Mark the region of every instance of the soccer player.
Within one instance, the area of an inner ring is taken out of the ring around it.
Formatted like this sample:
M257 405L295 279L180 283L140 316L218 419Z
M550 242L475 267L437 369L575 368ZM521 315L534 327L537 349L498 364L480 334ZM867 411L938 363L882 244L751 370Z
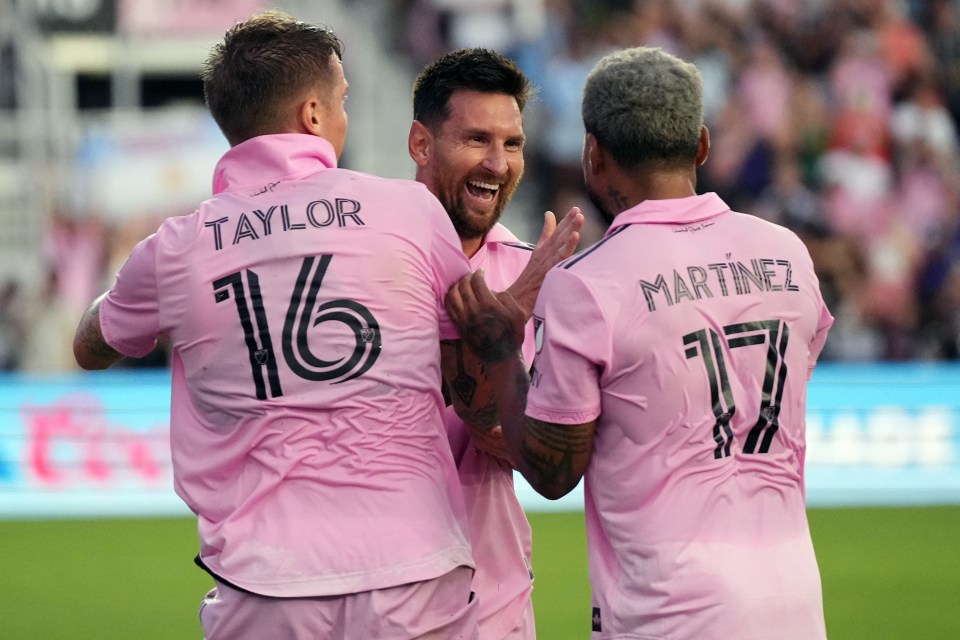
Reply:
M730 209L715 193L696 194L696 169L708 158L709 134L703 125L702 81L695 67L656 48L632 48L607 55L588 75L581 104L585 128L583 168L590 197L612 223L604 238L547 273L534 312L537 352L531 377L518 354L526 317L507 292L492 295L479 274L468 276L452 290L446 303L464 338L487 364L502 428L515 463L536 490L551 499L565 495L584 476L594 638L670 638L676 640L764 639L819 640L825 638L820 578L806 518L804 481L806 384L833 320L822 299L809 253L792 231Z
M545 270L573 253L584 219L577 209L568 213L558 227L551 211L546 213L544 231L536 249L521 241L498 221L524 173L523 110L532 90L526 77L511 60L495 52L478 48L452 51L420 71L413 89L414 118L409 135L409 153L417 165L416 178L438 197L451 218L472 269L483 269L490 286L509 290L523 305L529 319ZM447 407L446 422L466 502L471 541L476 568L473 587L479 598L480 635L483 640L527 640L536 637L532 603L531 530L514 490L512 465L496 456L505 454L499 427L470 430L451 407ZM528 322L523 352L527 364L533 359L532 323Z
M233 27L212 51L202 72L207 103L232 148L218 161L213 180L214 195L190 215L168 219L133 250L110 290L93 303L78 327L73 349L81 367L106 369L123 355L140 356L150 351L160 335L172 342L171 446L176 491L197 515L200 543L197 562L214 576L216 587L205 599L200 614L206 639L266 639L476 638L477 606L471 590L473 568L461 492L442 417L440 340L457 337L442 304L449 287L470 270L459 240L440 202L415 181L383 179L336 167L347 134L347 83L342 70L340 40L328 29L298 21L281 12L265 12Z

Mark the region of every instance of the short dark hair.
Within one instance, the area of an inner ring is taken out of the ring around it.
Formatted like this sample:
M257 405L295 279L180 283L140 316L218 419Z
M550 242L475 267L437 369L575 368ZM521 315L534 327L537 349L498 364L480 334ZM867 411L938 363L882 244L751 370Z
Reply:
M281 11L265 11L237 24L227 31L222 42L214 46L201 71L206 103L212 115L232 146L255 136L281 131L291 115L285 111L304 91L330 82L332 55L342 60L342 43L330 28L302 22Z
M496 52L482 48L466 48L449 52L422 69L417 76L413 88L413 118L428 127L433 127L442 122L450 115L449 99L456 90L471 90L486 93L511 95L516 101L521 113L532 92L531 84L525 75L512 60Z

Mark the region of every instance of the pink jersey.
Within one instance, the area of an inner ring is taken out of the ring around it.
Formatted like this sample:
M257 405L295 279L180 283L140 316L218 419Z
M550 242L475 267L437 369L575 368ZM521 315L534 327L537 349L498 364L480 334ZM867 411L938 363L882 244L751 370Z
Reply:
M531 596L532 586L530 564L532 535L528 521L515 493L512 468L477 450L470 440L468 429L451 407L447 407L446 422L465 498L474 558L477 566L473 586L479 600L480 637L486 640L500 640L518 625L532 606ZM504 226L497 224L489 231L481 248L470 260L471 270L484 269L485 282L494 290L504 290L514 282L530 259L532 246L521 242ZM527 324L527 337L523 346L524 360L530 364L534 354L532 322Z
M384 179L338 168L330 143L309 135L286 134L252 138L227 152L216 167L213 196L192 215L168 219L134 250L100 308L105 340L124 355L139 356L150 351L159 335L167 336L173 345L171 443L176 491L198 516L202 562L219 578L255 593L273 596L339 595L432 579L462 565L472 566L461 492L442 419L438 341L457 335L442 307L446 290L470 270L457 236L442 206L426 188L412 181Z
M595 637L630 637L711 640L825 639L820 579L806 517L804 479L806 384L833 320L824 304L808 251L792 231L731 210L713 193L683 199L647 201L618 215L603 240L549 271L536 305L537 353L527 407L528 416L553 423L580 424L598 418L592 461L585 477L585 501Z

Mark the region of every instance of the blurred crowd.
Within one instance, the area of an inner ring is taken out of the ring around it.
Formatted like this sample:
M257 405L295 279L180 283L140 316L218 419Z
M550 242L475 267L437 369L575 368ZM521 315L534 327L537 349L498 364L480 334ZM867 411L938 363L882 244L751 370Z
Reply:
M822 358L846 361L959 359L960 343L960 170L957 125L960 120L960 2L954 0L414 0L399 3L397 46L421 65L454 46L488 46L511 54L540 88L539 97L527 111L528 179L535 181L539 200L560 213L573 204L589 207L582 197L580 163L582 135L579 104L584 78L597 59L613 48L638 45L661 47L697 65L705 82L705 120L712 133L712 153L698 176L698 191L717 191L733 208L788 226L805 240L814 258L824 295L837 320Z
M960 84L960 0L392 0L349 0L348 4L373 4L389 12L389 46L417 67L458 46L486 46L516 59L540 91L527 108L527 190L533 189L531 217L547 208L562 213L574 204L591 213L582 189L580 95L586 74L605 52L628 45L658 46L698 65L704 80L706 122L712 133L712 153L698 177L699 192L715 191L735 209L785 225L802 237L811 251L825 297L837 321L821 359L841 361L960 360ZM51 261L50 281L40 300L28 300L13 282L0 291L0 369L53 370L73 367L69 343L80 314L135 241L155 229L158 219L139 220L106 235L98 222L54 215L45 250ZM162 345L155 354L130 366L166 365ZM604 229L594 214L584 242L600 238Z

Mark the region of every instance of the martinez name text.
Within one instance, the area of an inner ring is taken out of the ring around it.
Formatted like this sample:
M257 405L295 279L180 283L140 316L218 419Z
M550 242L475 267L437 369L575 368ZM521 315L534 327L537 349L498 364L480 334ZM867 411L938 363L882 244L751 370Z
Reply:
M674 269L670 275L658 274L651 282L642 278L639 282L650 311L655 311L658 304L665 303L668 307L686 300L691 301L720 296L742 295L754 292L797 292L800 288L792 282L792 266L789 260L760 258L750 260L748 265L740 261L721 262L700 266L688 266L685 273Z

